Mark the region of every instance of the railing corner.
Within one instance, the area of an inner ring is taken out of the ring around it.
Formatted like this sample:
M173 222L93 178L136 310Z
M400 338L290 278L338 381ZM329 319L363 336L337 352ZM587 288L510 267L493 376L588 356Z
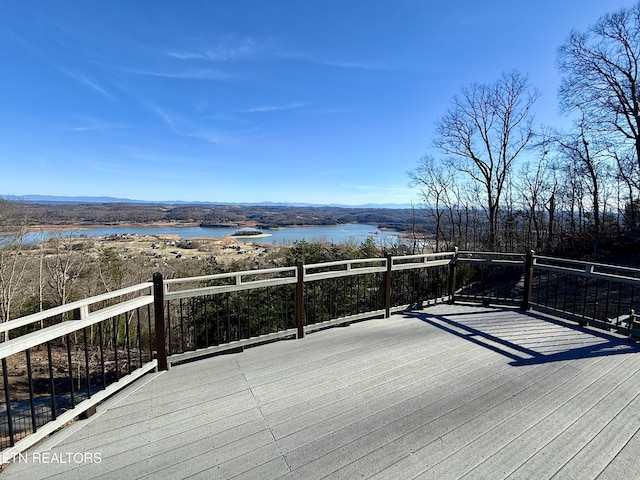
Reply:
M299 258L296 262L297 272L296 279L295 302L295 317L297 329L297 335L298 339L304 338L304 261Z
M448 287L449 299L449 303L455 303L456 279L456 268L458 257L458 247L454 248L453 256L449 264Z
M533 259L535 251L531 249L526 252L524 271L524 285L523 298L521 306L521 309L526 311L530 309L530 303L532 290L533 276Z
M392 271L393 261L391 253L385 253L386 262L385 283L385 318L390 318L391 301L392 279Z

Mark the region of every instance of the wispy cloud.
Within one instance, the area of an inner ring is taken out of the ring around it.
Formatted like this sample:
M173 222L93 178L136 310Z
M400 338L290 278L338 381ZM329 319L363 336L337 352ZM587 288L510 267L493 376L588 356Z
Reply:
M370 71L377 70L388 70L392 68L390 65L373 62L366 62L358 61L323 58L313 54L302 52L281 51L276 53L276 56L285 60L297 61L335 68L353 70L366 70Z
M184 137L198 139L214 144L223 144L235 143L245 136L257 132L256 128L247 129L240 131L231 131L217 128L206 124L206 122L199 122L191 118L186 118L183 116L169 111L154 104L146 104L145 106L165 123L173 133Z
M330 60L316 59L307 58L309 59L304 59L309 62L336 68L355 70L384 70L389 69L389 67L381 64L375 63L358 62L350 61Z
M115 99L111 94L96 81L87 75L79 71L75 70L71 70L54 64L58 70L72 78L78 82L88 87L106 98L113 100Z
M210 143L215 144L220 144L224 142L224 140L220 132L213 129L200 129L198 130L194 130L184 133L185 136L192 138L203 140Z
M307 105L302 102L294 102L292 103L276 105L263 105L240 111L243 113L258 113L278 111L287 110L298 109Z
M368 62L320 57L311 53L291 51L281 48L270 41L260 41L250 38L237 39L232 38L223 40L211 47L167 50L165 54L170 57L181 60L197 60L213 62L228 62L237 61L249 58L274 59L305 62L335 68L354 70L387 70L391 66L375 62Z
M172 50L166 51L166 55L181 60L203 60L217 62L226 62L233 61L255 55L264 49L264 45L250 38L232 39L225 40L216 46L199 49Z
M77 119L76 125L67 128L68 131L77 132L99 131L102 132L112 131L118 129L130 128L128 125L105 121L97 118L84 116L79 116Z
M208 69L173 71L163 71L134 69L127 69L128 72L134 74L148 76L174 79L189 80L211 80L222 81L236 78L236 76L228 73L217 70Z
M145 106L157 116L175 133L182 134L177 128L177 124L182 120L177 116L163 109L156 105L152 104L146 104Z

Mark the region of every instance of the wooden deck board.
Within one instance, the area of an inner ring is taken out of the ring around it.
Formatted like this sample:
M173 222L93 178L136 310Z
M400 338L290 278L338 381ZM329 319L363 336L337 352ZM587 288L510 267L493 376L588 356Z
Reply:
M395 405L424 394L424 378L430 378L430 390L443 387L447 382L448 375L459 372L460 376L467 375L471 376L476 375L483 376L496 369L493 365L482 365L481 358L477 360L473 366L466 362L458 362L453 366L445 363L441 363L417 370L414 375L399 378L365 388L345 388L346 392L342 395L334 394L334 401L325 403L320 407L309 406L305 409L298 410L299 414L293 417L290 412L284 420L280 420L286 412L281 410L280 415L269 415L275 437L279 439L310 427L321 422L327 422L337 417L334 422L340 426L371 414L368 406L375 405L379 409ZM354 396L358 397L358 403L354 402Z
M634 425L638 427L631 438L616 455L602 472L597 480L614 480L624 478L633 478L638 475L638 468L637 463L640 456L640 427L638 426L639 422ZM618 443L617 447L621 447Z
M286 459L292 467L299 466L304 478L321 478L331 473L348 478L351 470L361 471L366 463L371 463L374 469L365 473L371 475L382 465L396 461L412 451L420 451L428 446L429 453L420 456L423 461L432 461L433 455L442 455L454 446L447 441L452 431L462 428L466 435L473 435L476 431L487 427L487 415L493 420L501 415L507 415L514 403L526 396L535 395L527 385L531 385L541 392L552 382L552 376L539 367L535 367L515 377L506 372L501 376L497 375L467 389L442 398L436 402L414 411L398 409L388 412L391 418L386 418L383 412L371 416L369 424L360 422L341 432L332 433L330 443L321 438L316 445L309 445L305 450L309 458ZM317 457L317 452L328 445L332 450L321 457ZM385 421L392 420L394 416L398 418L377 428L378 419L382 417ZM488 409L489 405L496 410L492 416ZM388 478L412 478L394 475ZM333 448L337 443L339 448Z
M520 449L509 449L510 455L507 459L512 460L520 455L529 460L533 452L526 447L529 445L540 445L541 440L562 429L568 420L584 413L587 407L583 404L592 405L610 391L610 386L600 378L594 380L584 375L578 374L548 393L536 399L501 422L494 420L494 427L485 431L474 439L472 435L464 435L460 438L461 448L448 452L449 457L421 473L417 478L441 478L444 472L461 479L465 474L470 478L482 478L482 475L496 476L496 466L500 466L498 477L506 476L507 472L504 464L495 462L496 458L489 462L485 462L485 458L490 457L497 452L501 452L520 436L533 431L539 418L548 416L560 405L564 405L560 415L553 415L553 422L547 422L544 429L537 431L542 435L537 438L529 436L529 441L519 443ZM483 463L492 468L486 472L474 468ZM547 478L544 474L539 477L537 472L535 478Z
M140 387L133 386L99 407L99 414L47 439L28 453L100 452L101 463L73 464L13 463L1 474L6 478L246 478L470 478L612 478L637 473L635 465L640 454L640 354L637 344L605 332L596 332L508 309L441 304L427 309L313 333L302 340L286 340L173 367L169 372L150 375Z
M602 378L614 369L624 368L624 364L600 361L585 372L591 372L593 376L582 375L576 377L546 398L508 423L501 425L498 430L489 431L488 434L495 438L500 438L504 443L504 447L492 441L482 452L484 456L463 478L484 478L498 473L501 479L512 473L531 457L535 455L544 445L561 432L607 394L611 389L611 383ZM479 439L480 445L487 444L485 439ZM466 461L465 457L460 456L462 461Z

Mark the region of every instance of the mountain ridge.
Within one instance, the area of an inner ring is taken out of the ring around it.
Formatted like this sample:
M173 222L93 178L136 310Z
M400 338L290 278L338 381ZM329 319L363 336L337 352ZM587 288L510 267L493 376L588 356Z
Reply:
M104 196L65 196L43 195L21 195L4 198L26 202L41 203L77 203L81 204L92 203L119 203L142 204L181 205L230 205L251 206L316 207L359 208L376 208L399 209L411 208L411 205L405 204L378 204L370 203L358 205L335 204L321 204L298 202L275 202L271 201L257 202L225 202L168 200L164 201L153 201L132 199Z

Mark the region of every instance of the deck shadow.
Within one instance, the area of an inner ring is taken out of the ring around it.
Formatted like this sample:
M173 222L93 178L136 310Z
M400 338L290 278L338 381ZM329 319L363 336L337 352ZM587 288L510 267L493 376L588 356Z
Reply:
M572 333L572 339L577 339L582 335L590 336L598 341L585 345L574 347L566 339L556 344L559 350L552 353L545 353L529 346L525 346L514 341L469 325L455 318L463 316L469 317L472 313L464 312L441 314L432 314L427 310L402 312L406 318L416 318L428 324L512 359L509 364L513 366L522 366L603 356L636 353L640 352L640 343L632 339L613 335L601 330L589 329L560 320L547 317L531 312L497 307L491 308L492 312L508 312L515 317L528 320L533 319L545 324L558 326ZM477 317L484 315L486 311L476 313ZM517 320L513 326L518 329Z

